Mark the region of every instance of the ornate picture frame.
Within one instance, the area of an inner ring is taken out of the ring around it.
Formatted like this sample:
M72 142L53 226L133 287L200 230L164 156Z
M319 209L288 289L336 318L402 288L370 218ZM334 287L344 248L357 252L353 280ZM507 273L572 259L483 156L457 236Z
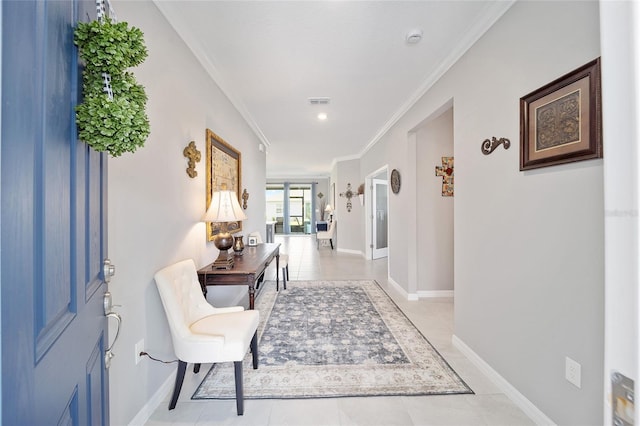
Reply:
M590 62L531 93L520 99L520 171L603 157L602 137L600 57Z
M241 152L235 149L222 138L209 129L206 129L206 209L210 204L213 192L220 189L220 184L226 184L228 190L234 191L240 202L241 198L240 190L241 186ZM216 235L220 232L220 224L208 222L206 227L207 237L207 241L212 241ZM236 233L242 231L242 221L230 222L227 225L229 233Z

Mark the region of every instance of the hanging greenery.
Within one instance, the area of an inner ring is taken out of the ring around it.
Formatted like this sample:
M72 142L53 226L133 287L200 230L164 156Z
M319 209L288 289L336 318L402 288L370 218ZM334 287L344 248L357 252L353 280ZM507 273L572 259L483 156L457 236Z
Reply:
M79 23L74 34L74 42L79 48L80 56L85 66L83 73L83 102L76 107L76 121L81 139L98 151L107 152L115 158L126 152L133 152L138 148L143 146L150 132L149 120L146 114L146 106L147 96L143 86L137 83L134 76L127 69L141 64L146 58L148 54L141 31L136 28L130 28L126 22L114 23L108 18L102 21L94 21L87 23ZM109 74L112 97L105 91L104 72Z

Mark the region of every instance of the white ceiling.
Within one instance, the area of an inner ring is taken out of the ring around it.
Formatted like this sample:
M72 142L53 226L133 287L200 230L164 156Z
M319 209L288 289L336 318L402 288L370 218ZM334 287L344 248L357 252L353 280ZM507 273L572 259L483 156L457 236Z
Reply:
M499 17L512 5L511 1L203 1L154 0L157 6L258 135L267 149L267 178L328 176L333 160L360 157ZM406 33L416 29L423 31L423 40L413 46L405 42ZM330 104L322 106L309 105L309 97L330 97ZM318 112L326 112L328 120L317 120Z

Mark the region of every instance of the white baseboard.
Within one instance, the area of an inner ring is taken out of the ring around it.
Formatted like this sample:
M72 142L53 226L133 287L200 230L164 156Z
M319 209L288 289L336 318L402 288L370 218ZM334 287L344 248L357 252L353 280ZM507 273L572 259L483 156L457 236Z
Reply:
M423 291L418 291L415 293L409 293L390 277L388 277L388 283L392 285L395 289L398 292L405 298L409 301L417 301L421 298L443 298L447 297L450 298L454 297L454 290Z
M434 290L432 291L418 291L417 293L417 297L420 298L450 298L454 297L454 291L452 290Z
M343 253L359 255L364 257L364 255L362 251L358 250L353 250L349 249L339 248L336 247L336 251L339 252Z
M172 390L175 383L176 372L173 372L158 389L130 422L128 426L141 426L147 423L152 414L156 410L169 394Z
M459 338L453 334L452 339L452 344L459 350L482 372L493 381L496 386L510 399L528 416L538 425L543 426L556 426L556 424L539 409L504 378L487 363Z
M401 296L409 301L417 301L418 299L416 295L407 293L408 292L395 281L390 277L387 278L389 284L398 292Z

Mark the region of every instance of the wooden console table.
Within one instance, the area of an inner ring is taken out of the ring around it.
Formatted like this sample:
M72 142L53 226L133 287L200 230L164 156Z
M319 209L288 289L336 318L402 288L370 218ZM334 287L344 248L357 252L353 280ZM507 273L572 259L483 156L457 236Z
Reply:
M274 258L276 259L276 285L279 285L279 243L263 243L253 247L245 246L242 256L235 256L233 268L228 270L224 269L214 269L212 263L202 268L197 271L198 277L203 293L206 298L207 290L207 286L216 285L244 285L248 286L249 299L249 309L254 309L255 289L256 280L261 276Z

